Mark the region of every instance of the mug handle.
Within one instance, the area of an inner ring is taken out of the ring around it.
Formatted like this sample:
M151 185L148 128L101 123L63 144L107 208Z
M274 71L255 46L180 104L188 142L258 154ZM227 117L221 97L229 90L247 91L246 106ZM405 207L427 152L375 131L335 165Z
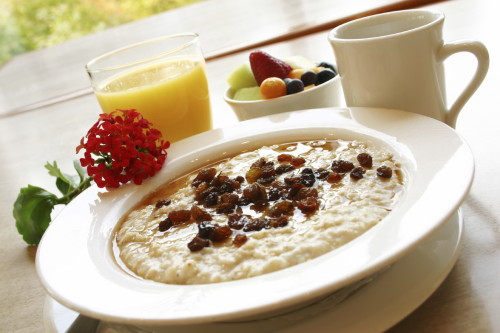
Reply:
M489 67L489 53L485 46L481 42L477 41L463 40L465 41L457 41L444 44L440 50L438 57L443 61L453 54L461 52L468 52L474 55L477 60L477 66L475 74L462 93L458 97L447 112L445 116L445 123L454 128L456 124L457 118L460 111L480 85L485 77Z

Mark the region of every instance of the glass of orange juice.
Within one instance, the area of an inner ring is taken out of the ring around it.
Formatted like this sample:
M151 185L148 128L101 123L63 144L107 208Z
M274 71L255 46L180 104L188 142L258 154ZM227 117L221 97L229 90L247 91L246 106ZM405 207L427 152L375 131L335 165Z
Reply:
M104 112L109 113L118 109L134 109L142 114L144 118L150 121L154 127L161 131L164 139L173 142L211 129L212 125L208 86L205 69L205 63L201 49L198 35L194 33L183 33L149 40L122 48L103 55L92 60L85 66L90 78L94 92Z

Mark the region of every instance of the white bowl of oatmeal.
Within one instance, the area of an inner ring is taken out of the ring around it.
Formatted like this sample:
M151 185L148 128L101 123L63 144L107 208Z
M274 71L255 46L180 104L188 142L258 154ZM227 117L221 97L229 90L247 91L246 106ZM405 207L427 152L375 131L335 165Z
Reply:
M37 256L37 268L42 283L52 297L64 305L89 316L109 321L148 325L187 324L226 320L239 320L281 312L303 305L363 279L395 262L436 230L459 206L469 189L473 174L473 161L466 143L449 127L429 118L401 111L364 108L307 110L251 120L226 129L214 130L174 144L165 168L155 177L140 186L129 185L112 192L102 192L92 186L67 207L52 224L41 242ZM245 151L252 161L261 158L250 151L266 145L262 154L276 166L291 164L297 150L313 150L326 144L336 154L326 165L314 156L308 166L313 170L305 172L303 166L297 166L271 180L262 178L262 170L253 180L246 174L253 162L246 165L234 160L227 160L221 166L213 163ZM147 204L143 200L163 184L179 178L188 172L207 166L216 168L215 176L211 170L195 187L197 173L180 183L194 200L185 204L174 192L153 197ZM224 193L237 194L239 200L244 200L243 189L252 184L258 184L248 197L254 202L229 207L229 214L217 215L212 201L204 202L210 193L217 193L217 202L231 203L232 198L221 199ZM210 185L218 174L238 183L237 168L244 168L245 181L240 182L242 192L217 189L207 193L198 187ZM282 191L280 199L258 203L262 185L269 198L273 182L285 183L285 177L292 178L290 188L273 187ZM231 214L250 215L240 226L241 218L234 217L229 237L220 239L210 234L214 228L228 226ZM334 190L331 196L311 195L307 174L313 174L315 184ZM329 204L331 209L316 219L303 220L311 206L315 214ZM393 172L392 177L381 180L376 169L387 165ZM348 161L355 165L348 171L333 168L336 160ZM371 168L357 159L364 152L372 157ZM291 151L273 144L302 142ZM296 198L289 191L298 182L300 189L304 195ZM193 220L204 216L208 233ZM192 249L188 245L197 237L201 238L201 247ZM125 217L136 206L138 219ZM360 168L362 178L350 177L355 168ZM357 224L360 231L344 233L353 224ZM321 178L319 169L328 169L325 178ZM178 218L187 211L190 215L188 220ZM258 207L248 208L264 204L264 217ZM260 230L251 227L263 220ZM181 240L170 248L171 239ZM169 218L171 225L159 227ZM162 200L170 200L169 204L156 204ZM278 202L293 202L276 207ZM425 131L428 136L413 135ZM343 174L340 180L332 173ZM289 217L297 215L298 221Z

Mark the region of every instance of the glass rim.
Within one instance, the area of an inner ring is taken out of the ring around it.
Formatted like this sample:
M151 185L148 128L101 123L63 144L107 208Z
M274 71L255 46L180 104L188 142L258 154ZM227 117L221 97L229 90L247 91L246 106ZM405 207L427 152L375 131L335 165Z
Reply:
M178 33L180 34L167 35L142 41L125 46L106 53L92 59L85 66L85 68L88 73L94 73L117 70L149 62L152 60L158 59L178 52L192 45L197 42L199 38L199 34L195 33ZM169 50L147 58L114 66L101 67L91 68L96 64L103 59L108 58L116 54L142 46L160 41L171 39L181 38L183 37L192 37L192 39L182 44L175 48Z

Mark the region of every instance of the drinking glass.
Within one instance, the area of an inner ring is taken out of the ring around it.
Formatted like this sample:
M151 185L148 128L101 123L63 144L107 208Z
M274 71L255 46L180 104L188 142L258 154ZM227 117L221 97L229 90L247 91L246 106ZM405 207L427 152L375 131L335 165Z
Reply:
M201 49L198 35L194 33L185 33L152 39L125 47L100 56L90 61L86 66L91 82L93 90L104 112L109 113L118 109L135 109L156 128L161 131L164 139L173 142L211 129L212 125L208 85L205 69L205 62Z

